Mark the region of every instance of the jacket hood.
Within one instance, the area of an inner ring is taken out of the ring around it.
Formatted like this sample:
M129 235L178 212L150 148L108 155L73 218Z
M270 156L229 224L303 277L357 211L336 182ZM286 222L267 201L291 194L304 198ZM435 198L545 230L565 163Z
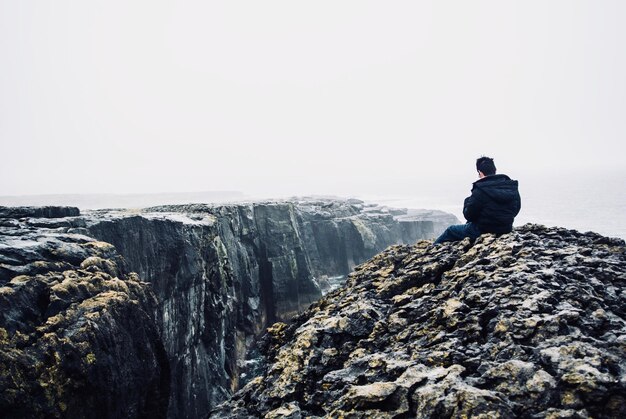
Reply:
M474 188L476 188L492 199L497 202L508 202L518 195L518 181L510 179L507 175L501 174L496 174L482 178L473 183Z

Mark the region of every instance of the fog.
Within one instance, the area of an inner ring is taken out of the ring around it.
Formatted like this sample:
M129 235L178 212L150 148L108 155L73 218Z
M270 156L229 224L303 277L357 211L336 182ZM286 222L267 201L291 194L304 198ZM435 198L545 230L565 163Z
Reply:
M529 176L626 170L626 77L626 3L622 1L450 1L446 2L298 1L24 1L0 0L0 195L47 194L188 192L228 190L267 196L291 194L398 195L446 187L457 180L467 192L475 177L474 160L482 154L493 156L500 171L522 179Z

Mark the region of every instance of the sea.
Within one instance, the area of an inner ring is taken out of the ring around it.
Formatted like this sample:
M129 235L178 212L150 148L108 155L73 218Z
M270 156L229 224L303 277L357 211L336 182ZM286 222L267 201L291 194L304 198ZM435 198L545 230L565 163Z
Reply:
M606 236L626 239L626 172L592 173L552 173L544 175L510 176L518 181L522 202L522 210L515 220L515 226L532 223L576 229L583 232L593 231ZM0 196L0 206L53 205L65 205L76 206L82 209L115 208L138 208L168 204L205 203L224 203L273 198L267 194L261 196L235 191L207 191L199 192L147 194L93 194ZM394 208L438 209L454 214L463 223L462 208L464 198L470 195L472 179L447 179L433 178L426 181L412 183L408 181L391 189L377 185L369 191L361 189L361 193L334 193L326 194L347 198L356 198ZM274 197L282 199L288 197L283 194Z
M610 237L618 237L626 240L626 172L611 172L603 175L585 174L553 174L541 176L529 176L522 178L511 177L518 180L520 193L522 200L522 208L514 223L517 226L532 223L576 229L582 232L592 231ZM464 223L462 212L464 198L471 194L471 181L467 183L445 181L434 188L418 188L409 194L405 193L392 195L362 194L361 198L391 207L410 208L428 208L439 209L454 214Z

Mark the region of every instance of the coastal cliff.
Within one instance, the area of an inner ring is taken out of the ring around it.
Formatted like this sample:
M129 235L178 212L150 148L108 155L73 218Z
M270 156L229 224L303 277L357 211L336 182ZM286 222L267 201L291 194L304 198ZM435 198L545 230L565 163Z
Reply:
M169 395L169 363L153 315L156 300L148 285L126 270L123 260L112 245L81 235L64 233L40 226L72 225L69 218L31 220L31 226L12 218L6 218L7 212L0 211L0 228L0 378L0 415L7 418L40 417L94 417L95 413L100 417L165 417ZM57 207L26 212L12 211L11 216L65 217L78 215L77 209Z
M181 415L202 416L211 407L230 396L239 386L240 373L246 354L254 345L257 336L275 321L286 321L320 298L328 277L346 275L356 265L392 244L412 242L422 238L433 237L451 218L445 213L423 220L415 216L397 222L397 216L406 216L406 210L389 210L355 200L329 200L323 199L216 206L200 204L152 207L136 213L109 211L98 211L86 216L88 234L114 245L127 261L130 269L152 285L158 301L156 315L171 366L172 384L169 417Z
M152 405L142 400L127 401L128 395L118 397L120 407L102 406L111 418L124 408L132 417L148 413L173 417L200 417L239 388L240 373L247 351L253 348L256 336L275 321L286 321L318 299L330 285L329 278L345 275L355 266L391 244L413 242L418 239L433 237L456 219L444 213L409 215L406 210L390 210L354 200L306 200L217 206L203 205L163 206L139 210L101 210L80 214L76 208L0 208L0 285L6 296L0 308L15 317L23 316L42 295L52 295L59 281L79 293L66 307L73 322L81 323L85 312L76 308L97 294L102 304L114 304L118 311L108 308L100 310L118 313L120 325L94 327L114 342L117 333L128 337L129 343L153 347L150 357L159 362L157 369L136 351L126 347L123 354L108 354L109 365L93 364L114 374L127 373L124 362L131 364L134 356L138 368L152 365L153 369L142 377L152 384L130 381L149 392ZM30 387L20 391L45 393L49 410L42 416L61 416L69 406L80 406L80 400L68 401L58 393L45 390L49 385L37 381L43 369L22 378ZM14 387L22 386L15 380L15 363L40 362L16 352L12 357L3 359L1 374L2 393L1 404L12 408L17 399ZM43 345L39 324L50 321L47 306L42 303L41 313L34 315L37 323L29 326L29 345ZM11 326L11 319L4 319L0 326L7 334L1 341L8 349L22 345L17 340L25 332ZM76 326L60 321L58 332L73 345L89 350L101 341L74 342ZM103 273L117 286L129 288L127 299L108 301L110 283L101 280ZM57 352L62 366L53 366L65 377L60 380L70 386L75 379L65 368L75 371L78 367L65 363L65 352ZM12 288L28 289L43 281L38 297L18 298ZM89 295L81 291L80 280L99 284ZM100 274L94 265L109 267L109 262L116 268ZM97 353L87 352L83 358L101 360ZM92 256L100 258L98 264L85 264ZM100 389L101 397L120 396ZM70 410L80 417L90 416L76 410ZM131 314L139 307L143 315ZM122 363L120 372L115 370L118 362ZM24 408L28 406L28 398L23 398ZM108 253L98 253L100 248L106 248ZM145 330L135 336L134 330Z
M527 225L501 237L483 235L472 244L469 240L435 246L428 240L409 246L393 246L356 268L344 287L328 294L289 324L275 323L264 338L265 369L230 400L213 411L211 418L254 418L346 417L355 418L451 417L626 418L626 247L623 240L558 228Z

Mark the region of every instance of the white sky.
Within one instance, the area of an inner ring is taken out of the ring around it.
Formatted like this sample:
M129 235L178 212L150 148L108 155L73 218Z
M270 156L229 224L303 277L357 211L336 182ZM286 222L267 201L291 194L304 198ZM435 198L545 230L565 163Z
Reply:
M626 1L619 1L326 1L68 1L0 0L0 196L13 194L238 190L249 193L378 193L427 181L435 184L441 176L458 176L466 189L474 178L474 159L482 154L493 155L500 171L520 177L532 171L626 169Z

